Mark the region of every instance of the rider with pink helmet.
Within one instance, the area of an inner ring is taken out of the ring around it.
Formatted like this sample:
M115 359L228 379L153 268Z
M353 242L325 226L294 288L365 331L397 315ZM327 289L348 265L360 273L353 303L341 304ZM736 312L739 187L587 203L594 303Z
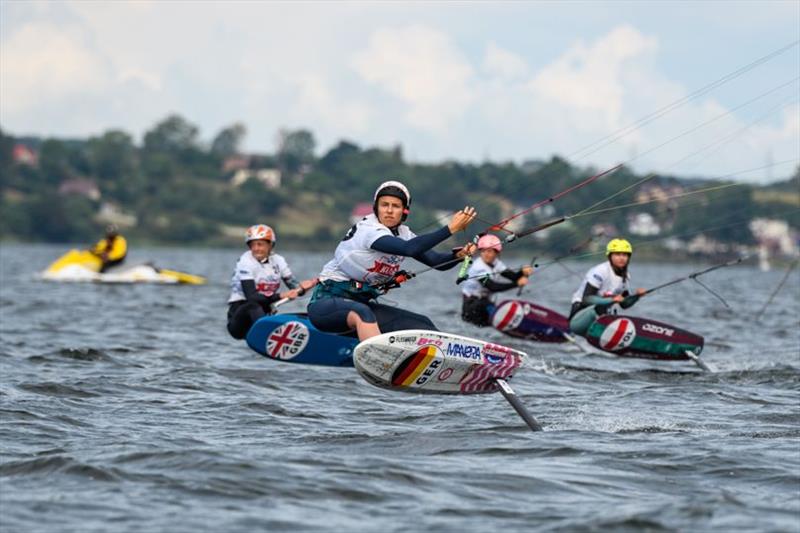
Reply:
M525 266L518 270L511 270L499 259L502 249L502 242L496 235L486 234L479 238L477 245L480 254L474 261L468 271L467 277L462 286L462 319L482 327L489 325L494 305L491 297L493 293L527 285L528 278L532 273L532 266Z

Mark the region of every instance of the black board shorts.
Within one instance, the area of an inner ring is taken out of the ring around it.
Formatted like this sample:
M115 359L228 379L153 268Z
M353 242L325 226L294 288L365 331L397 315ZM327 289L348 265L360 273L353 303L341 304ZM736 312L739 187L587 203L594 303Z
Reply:
M227 317L228 318L227 327L229 334L236 339L244 339L255 321L267 314L264 310L262 306L257 303L244 300L233 302L229 305Z
M377 303L372 301L364 303L340 297L325 297L315 301L308 306L308 317L314 326L321 331L338 334L345 334L354 331L347 324L347 317L351 311L356 313L365 323L377 323L381 333L410 329L421 329L437 331L436 327L428 317L399 308Z

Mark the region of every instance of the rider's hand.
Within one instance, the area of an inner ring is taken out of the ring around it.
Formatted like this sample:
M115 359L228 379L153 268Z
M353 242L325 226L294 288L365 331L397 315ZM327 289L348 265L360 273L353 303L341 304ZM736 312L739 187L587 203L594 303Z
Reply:
M646 289L642 288L637 288L636 291L636 295L638 296L642 296L647 292Z
M290 300L296 299L299 295L299 289L292 289L282 294L283 299L284 298L288 298Z
M477 214L474 208L470 206L466 206L465 208L455 213L452 218L448 226L451 234L454 234L459 231L462 231L473 221Z
M299 286L305 291L306 291L312 288L316 285L318 281L317 278L311 278L313 279L304 280L300 282Z
M624 299L625 298L621 295L615 295L612 299L613 302L616 303L621 303Z
M531 276L533 272L533 268L530 266L523 266L521 270L522 274L526 277L527 277Z
M517 279L517 286L520 287L526 286L528 282L528 278L527 276L523 276Z
M477 245L473 243L468 243L456 252L455 256L460 259L469 256L473 255L477 250Z

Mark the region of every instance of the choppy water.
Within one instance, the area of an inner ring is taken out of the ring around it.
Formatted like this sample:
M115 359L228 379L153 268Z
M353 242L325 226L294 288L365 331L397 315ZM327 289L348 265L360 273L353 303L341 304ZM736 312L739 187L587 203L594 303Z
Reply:
M747 266L712 273L703 280L727 297L733 312L689 281L644 299L631 311L692 330L707 337L703 356L718 372L703 375L693 365L585 357L574 346L521 343L494 332L463 325L458 318L459 296L451 273L426 273L391 295L399 304L430 314L442 330L501 341L529 352L533 364L515 377L513 386L547 431L532 434L500 396L438 397L394 393L369 386L353 370L305 367L266 360L226 335L225 318L228 275L241 250L136 250L130 258L208 276L212 283L203 287L116 286L43 283L33 277L64 248L3 245L0 250L0 531L248 531L252 530L401 531L667 531L800 531L800 277L796 271L759 324L752 317L780 280L782 272L761 273ZM563 313L578 280L555 266L539 274L526 296ZM635 286L650 286L692 271L689 265L634 265ZM315 275L327 256L286 252L293 269L302 277Z

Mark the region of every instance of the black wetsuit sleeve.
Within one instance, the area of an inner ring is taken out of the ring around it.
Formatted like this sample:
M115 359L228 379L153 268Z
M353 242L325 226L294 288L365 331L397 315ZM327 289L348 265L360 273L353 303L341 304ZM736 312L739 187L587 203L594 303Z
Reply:
M585 305L610 305L614 301L610 298L604 298L599 295L599 288L595 287L588 283L587 283L583 293L581 303Z
M456 252L438 252L434 250L429 250L421 254L414 256L415 259L426 265L441 271L449 270L458 264L462 260L456 257Z
M517 281L524 276L521 270L515 270L507 269L499 273L500 275L510 280L516 284Z
M245 297L248 302L254 302L259 304L266 310L276 301L280 300L280 296L277 292L270 296L266 296L258 292L256 289L254 280L242 280L241 283Z
M630 295L627 291L624 293L625 299L619 304L624 310L631 307L638 302L640 295Z
M499 292L511 289L517 286L516 282L500 282L490 279L488 276L481 281L484 286L492 292Z
M299 288L300 284L295 277L291 276L290 277L282 278L286 286L290 289L294 289Z
M428 251L435 246L450 237L451 234L448 226L444 226L436 231L420 235L408 240L404 240L398 237L387 235L378 238L371 246L372 249L380 252L409 257L422 257L424 253Z

